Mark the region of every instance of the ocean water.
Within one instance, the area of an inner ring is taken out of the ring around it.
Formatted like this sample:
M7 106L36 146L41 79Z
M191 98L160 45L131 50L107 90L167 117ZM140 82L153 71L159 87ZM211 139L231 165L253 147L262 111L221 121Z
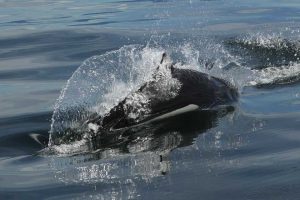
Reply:
M117 1L113 0L97 1L68 0L64 1L40 0L0 0L0 199L230 199L295 200L300 198L300 15L300 2L295 0L247 0L243 1L225 0L197 1L193 0ZM87 118L87 109L103 114L119 101L147 80L158 63L163 52L167 52L178 67L195 69L227 80L238 88L241 97L233 111L221 113L189 113L172 120L157 129L145 129L121 139L117 137L91 140L87 143L82 139L73 139L61 144L49 144L47 137L61 137L68 126L79 131L81 121ZM44 141L48 148L34 140L35 133L45 137Z

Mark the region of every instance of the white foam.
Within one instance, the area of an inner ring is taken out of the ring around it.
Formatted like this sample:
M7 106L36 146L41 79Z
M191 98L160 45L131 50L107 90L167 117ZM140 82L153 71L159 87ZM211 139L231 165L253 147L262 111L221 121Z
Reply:
M55 145L50 146L48 150L53 153L63 156L65 155L76 154L81 154L85 152L87 152L91 149L88 148L87 141L86 139L81 139L83 140L76 141L69 144L65 144Z
M250 84L251 85L259 85L277 83L284 82L288 82L290 78L295 77L299 77L300 75L300 64L298 63L293 63L287 66L275 67L269 67L264 69L258 70L252 70L255 72L256 76L255 80L251 81Z
M282 38L280 32L279 34L277 33L268 34L264 33L255 33L250 35L249 35L242 39L240 40L244 43L249 45L253 45L261 47L272 48L277 48L275 49L283 48L287 48L286 40L285 40Z

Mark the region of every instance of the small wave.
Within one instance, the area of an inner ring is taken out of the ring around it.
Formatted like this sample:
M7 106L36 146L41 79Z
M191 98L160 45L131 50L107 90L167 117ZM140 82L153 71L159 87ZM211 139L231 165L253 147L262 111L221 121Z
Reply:
M257 33L240 38L236 38L232 40L227 41L230 51L242 57L244 65L250 68L255 69L261 69L269 67L280 67L284 65L288 65L294 62L298 62L300 58L300 42L295 39L290 39L284 38L279 34L271 34Z
M269 67L264 69L258 70L253 70L256 75L256 76L255 80L251 81L249 85L254 85L259 87L262 86L274 86L278 85L289 84L297 82L300 80L300 63L294 63L287 66L275 67Z
M262 47L271 49L278 49L276 50L283 49L292 49L299 50L299 42L297 41L298 42L295 41L293 42L287 39L281 37L280 35L276 34L268 34L256 33L258 34L249 35L245 37L242 39L237 40L238 42L255 47Z
M240 57L239 63L246 68L251 69L251 75L244 85L257 86L257 87L282 85L296 82L300 80L300 66L299 62L300 56L300 40L290 38L288 39L283 37L282 33L275 33L271 34L263 33L255 33L253 34L229 40L225 42L230 52L235 55L239 55Z

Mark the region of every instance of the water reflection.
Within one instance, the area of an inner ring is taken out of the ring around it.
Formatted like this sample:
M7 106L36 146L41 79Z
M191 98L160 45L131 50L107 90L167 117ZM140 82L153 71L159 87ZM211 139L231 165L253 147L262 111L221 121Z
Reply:
M166 174L170 172L172 168L172 164L169 158L169 154L174 149L187 146L192 145L196 137L207 130L217 125L218 119L233 111L232 107L223 110L213 111L197 111L178 116L166 121L150 125L137 127L129 130L103 134L92 139L87 145L91 153L69 157L53 157L50 164L55 170L55 177L63 182L70 183L76 183L80 182L89 183L116 183L129 181L133 182L138 181L143 181L150 182L155 178Z
M229 110L222 110L217 111L197 111L178 116L168 120L147 125L135 127L124 131L122 130L113 134L109 133L105 133L105 136L101 135L93 139L90 145L90 149L101 151L101 149L117 149L123 153L136 153L148 151L162 152L166 150L171 150L175 148L184 146L191 145L195 137L206 130L216 125L218 117L224 116Z

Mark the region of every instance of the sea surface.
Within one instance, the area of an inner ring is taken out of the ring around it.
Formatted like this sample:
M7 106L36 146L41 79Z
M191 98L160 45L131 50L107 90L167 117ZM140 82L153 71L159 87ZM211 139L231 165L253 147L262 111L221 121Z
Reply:
M0 199L144 199L267 200L300 200L300 2L296 0L204 0L105 0L101 1L89 0L84 1L74 0L0 0ZM102 114L148 79L160 59L163 52L167 52L171 59L178 67L194 69L222 78L233 84L239 90L240 96L235 109L229 112L207 113L191 113L172 120L157 130L147 129L129 136L122 140L118 138L85 142L81 139L73 138L62 144L53 144L48 137L62 137L67 126L79 131L81 121L87 118L86 110L92 110Z

